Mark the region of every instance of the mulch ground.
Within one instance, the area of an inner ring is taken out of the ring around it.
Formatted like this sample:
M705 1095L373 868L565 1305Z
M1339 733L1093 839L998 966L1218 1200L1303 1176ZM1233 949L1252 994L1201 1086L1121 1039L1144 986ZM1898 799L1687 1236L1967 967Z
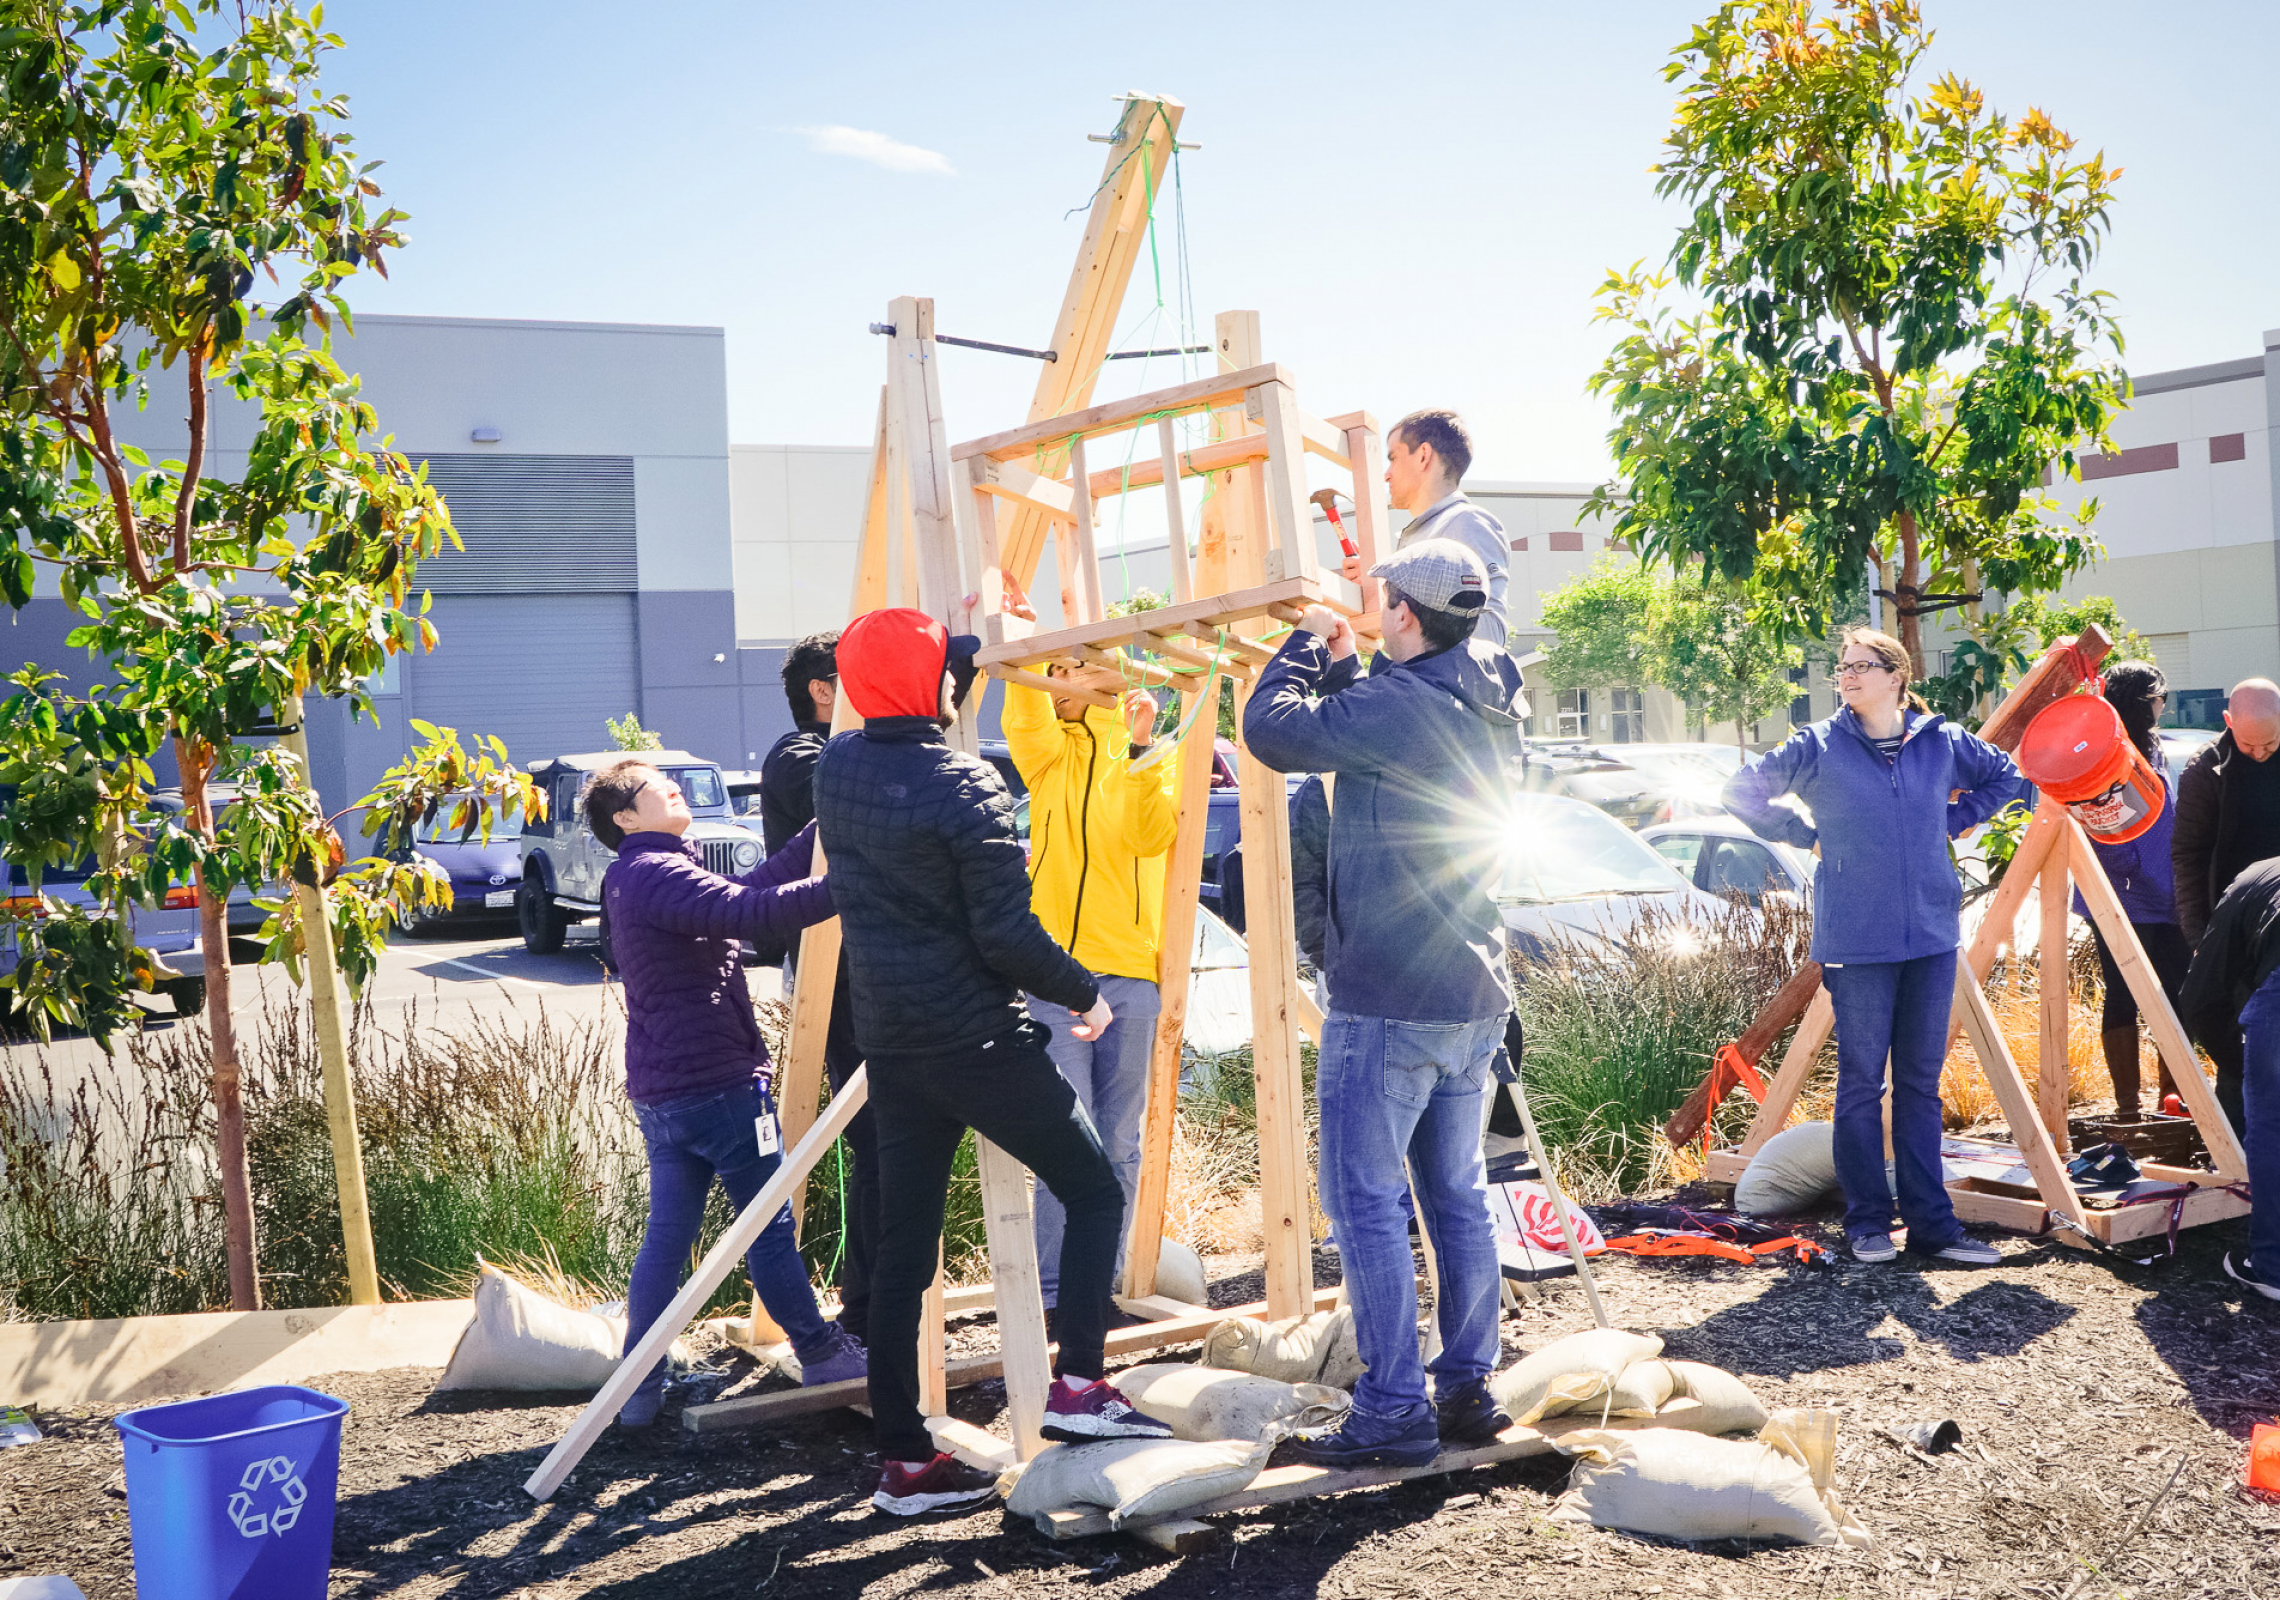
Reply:
M845 1412L699 1441L674 1424L678 1403L757 1382L747 1357L720 1351L647 1434L610 1432L551 1504L532 1504L519 1486L578 1411L566 1396L430 1395L433 1370L341 1376L313 1384L348 1400L332 1596L454 1597L967 1595L1234 1596L1627 1595L1974 1596L2280 1597L2280 1502L2242 1487L2250 1425L2280 1413L2280 1307L2243 1299L2217 1268L2220 1250L2245 1243L2238 1222L2187 1233L2175 1261L2138 1269L2040 1242L2003 1239L2004 1265L1982 1271L1846 1266L1815 1270L1695 1260L1607 1261L1598 1274L1614 1320L1662 1335L1669 1353L1741 1372L1769 1403L1841 1409L1839 1492L1877 1538L1870 1551L1670 1545L1545 1520L1567 1474L1557 1457L1229 1518L1230 1540L1212 1553L1176 1559L1115 1536L1056 1547L995 1511L915 1525L873 1514L866 1501L877 1475L866 1420ZM134 1594L115 1407L39 1415L45 1442L0 1452L0 1577L62 1571L98 1600ZM1590 1324L1580 1292L1555 1285L1545 1301L1505 1320L1508 1356ZM1964 1447L1933 1458L1909 1451L1882 1430L1939 1417L1961 1424ZM1003 1407L1000 1387L957 1391L952 1410L985 1425ZM986 1348L993 1334L985 1318L960 1325L960 1343ZM1255 1279L1217 1284L1220 1304L1255 1291Z

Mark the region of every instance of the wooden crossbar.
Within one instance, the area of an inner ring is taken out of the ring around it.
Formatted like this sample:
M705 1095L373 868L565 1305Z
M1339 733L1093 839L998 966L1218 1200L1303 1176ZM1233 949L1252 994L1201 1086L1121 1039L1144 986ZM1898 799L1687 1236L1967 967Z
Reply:
M1089 437L1130 428L1163 415L1213 409L1242 403L1251 388L1271 381L1288 385L1295 382L1287 368L1271 363L1202 379L1035 422L950 447L954 461L983 457L1007 462L1033 453L1040 446L1062 445L1073 437Z
M983 646L975 659L985 670L1003 666L1025 666L1071 657L1078 646L1109 648L1131 642L1136 628L1154 634L1188 633L1211 645L1215 630L1267 614L1276 606L1302 607L1320 603L1351 616L1360 613L1360 591L1336 574L1318 573L1293 577L1232 593L1211 596L1133 616L1109 618ZM1260 660L1271 659L1272 651L1250 642L1244 652Z

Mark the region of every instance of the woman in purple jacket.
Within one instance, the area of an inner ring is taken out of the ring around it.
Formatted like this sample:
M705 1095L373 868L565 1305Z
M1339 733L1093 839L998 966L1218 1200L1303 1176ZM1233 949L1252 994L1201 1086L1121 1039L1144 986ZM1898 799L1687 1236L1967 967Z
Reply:
M706 1201L716 1176L739 1211L750 1203L780 1165L780 1136L767 1088L768 1059L743 976L739 939L781 947L800 929L834 915L827 880L809 875L815 834L812 823L751 872L735 880L709 872L684 837L692 815L674 782L636 758L609 767L588 781L582 803L594 836L618 854L604 878L603 899L627 1011L627 1091L646 1142L650 1171L650 1212L628 1292L628 1349L671 1303L698 1237ZM819 1312L786 1205L758 1236L746 1256L755 1291L769 1315L789 1335L808 1386L867 1376L863 1349ZM662 1362L619 1411L620 1426L643 1427L653 1423L663 1403Z
M2168 786L2164 806L2153 827L2122 845L2091 842L2164 992L2175 1007L2191 964L2192 952L2177 921L2171 850L2176 817L2176 788L2154 730L2166 703L2166 678L2158 667L2146 661L2125 661L2106 669L2102 693L2122 719L2126 734ZM2116 1120L2135 1121L2141 1116L2139 1010L2102 932L2092 925L2104 993L2100 1035L2116 1098ZM2176 1089L2164 1062L2156 1106ZM2076 914L2089 915L2079 890L2072 901Z

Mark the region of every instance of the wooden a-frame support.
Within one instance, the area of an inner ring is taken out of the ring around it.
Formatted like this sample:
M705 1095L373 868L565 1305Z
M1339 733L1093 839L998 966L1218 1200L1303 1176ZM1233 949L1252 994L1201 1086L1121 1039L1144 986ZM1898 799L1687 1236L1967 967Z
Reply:
M2247 1214L2245 1154L2086 835L2063 805L2046 797L2035 812L1971 945L1959 963L1949 1038L1967 1036L2008 1123L2033 1189L1966 1177L1947 1184L1958 1218L2035 1234L2053 1228L2062 1242L2116 1245L2168 1231L2172 1222L2189 1227ZM2177 1186L2148 1202L2108 1209L2086 1208L2066 1175L2069 1007L2066 931L2071 888L2077 888L2133 996L2210 1156L2212 1171L2141 1162L2142 1176ZM2031 892L2038 895L2040 981L2037 1080L2031 1090L1988 1005L1982 989ZM1823 987L1807 1010L1743 1142L1710 1155L1705 1170L1713 1181L1734 1183L1760 1148L1785 1125L1835 1024L1830 995ZM2006 750L2015 747L2028 719L2064 691L2038 668L1984 725L1983 734ZM2092 669L2107 649L2103 635L2089 629L2082 640L2082 671Z

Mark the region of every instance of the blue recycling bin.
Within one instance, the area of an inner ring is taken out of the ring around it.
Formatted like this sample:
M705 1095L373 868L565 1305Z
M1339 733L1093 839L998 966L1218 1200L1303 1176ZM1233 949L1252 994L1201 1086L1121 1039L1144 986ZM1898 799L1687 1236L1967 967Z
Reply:
M330 1569L341 1437L347 1402L303 1387L280 1384L125 1412L113 1420L123 1439L129 1517L138 1593L173 1600L325 1600Z

